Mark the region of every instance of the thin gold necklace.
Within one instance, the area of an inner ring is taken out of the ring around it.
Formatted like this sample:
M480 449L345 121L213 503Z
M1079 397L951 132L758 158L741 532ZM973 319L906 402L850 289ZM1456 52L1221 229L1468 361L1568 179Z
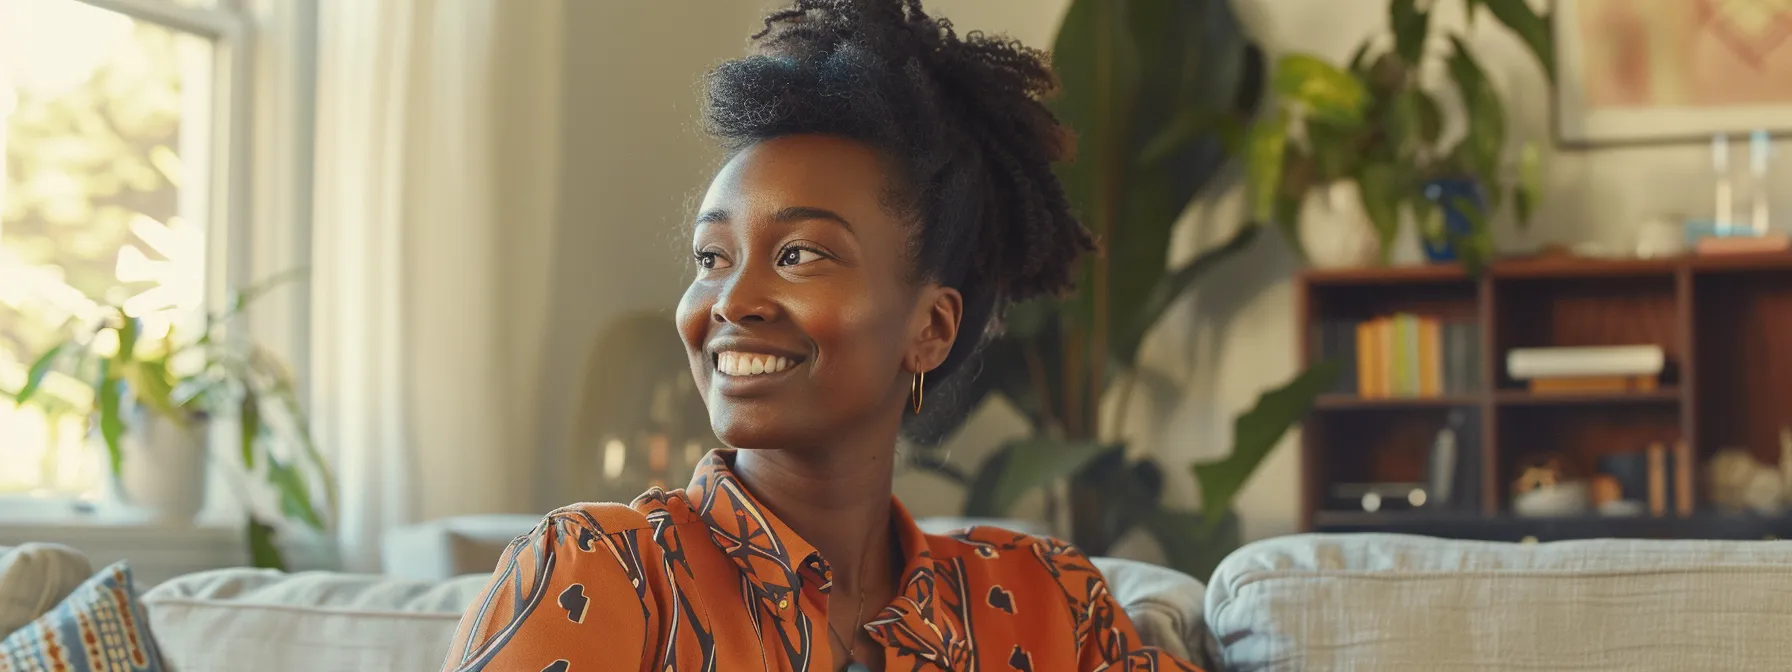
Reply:
M860 589L858 601L854 616L854 626L852 631L856 637L850 639L841 636L833 624L831 618L827 620L829 631L847 651L847 664L843 669L847 672L869 672L869 668L855 658L856 646L856 638L861 626L864 600L867 586L863 578L865 574L870 547L868 538L861 553L860 580Z

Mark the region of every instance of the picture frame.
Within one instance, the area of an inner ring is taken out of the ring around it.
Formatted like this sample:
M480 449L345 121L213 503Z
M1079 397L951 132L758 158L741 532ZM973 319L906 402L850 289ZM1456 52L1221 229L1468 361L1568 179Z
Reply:
M1776 135L1792 133L1792 3L1775 0L1555 0L1553 37L1557 62L1555 122L1559 142L1570 146L1705 141L1718 133L1745 134L1761 129Z

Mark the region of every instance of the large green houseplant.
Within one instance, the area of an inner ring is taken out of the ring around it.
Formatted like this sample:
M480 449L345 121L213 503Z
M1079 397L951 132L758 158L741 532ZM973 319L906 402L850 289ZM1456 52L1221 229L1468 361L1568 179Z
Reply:
M1325 226L1326 222L1301 222L1301 201L1315 190L1344 181L1355 183L1362 209L1372 224L1384 264L1393 249L1405 210L1431 250L1447 249L1473 271L1493 257L1490 217L1510 203L1520 226L1527 225L1540 189L1540 153L1534 145L1525 144L1514 158L1507 155L1507 116L1504 104L1461 34L1448 33L1445 49L1432 19L1442 1L1390 0L1387 31L1366 38L1345 66L1333 65L1317 55L1295 52L1280 57L1271 78L1278 100L1276 108L1251 127L1239 149L1247 156L1253 217L1280 222L1298 245L1297 226ZM1555 76L1550 20L1523 0L1462 0L1471 24L1485 10L1525 43L1547 76ZM1439 94L1455 95L1462 132L1446 136L1447 115ZM1446 76L1447 88L1430 87L1421 75L1431 65Z
M987 346L980 373L965 392L973 402L991 394L1004 397L1029 420L1030 434L1005 443L973 471L958 470L933 450L917 450L914 462L966 485L966 516L1003 516L1023 495L1045 489L1050 502L1068 509L1070 540L1091 554L1105 553L1124 535L1138 527L1154 535L1173 566L1203 576L1239 542L1233 499L1256 467L1337 373L1332 366L1319 366L1264 394L1234 425L1233 450L1224 460L1189 467L1201 490L1200 510L1178 510L1162 501L1166 469L1155 460L1130 458L1121 421L1138 381L1140 343L1174 303L1224 260L1251 246L1264 226L1260 220L1244 222L1227 241L1172 269L1166 258L1174 225L1203 187L1214 182L1229 156L1216 130L1224 120L1243 125L1254 114L1263 89L1263 54L1245 38L1227 0L1075 0L1065 16L1052 53L1063 91L1049 104L1078 137L1076 160L1061 167L1059 176L1074 207L1100 243L1101 252L1084 261L1078 292L1068 298L1030 302L1013 307L1002 335ZM1104 415L1102 399L1115 394L1115 412ZM1055 484L1065 483L1064 502L1058 504Z
M201 434L213 417L235 417L238 430L232 451L251 484L259 482L277 503L278 514L260 510L245 487L238 490L248 511L244 527L253 565L284 569L286 562L274 535L282 518L319 532L327 531L327 512L334 510L336 496L331 471L315 445L290 372L277 357L232 330L254 299L294 276L287 273L235 294L224 310L207 314L190 335L174 328L154 337L144 337L143 320L114 305L96 324L84 324L34 359L23 386L11 395L18 404L35 403L51 408L75 407L97 431L114 478L123 475L127 436L153 421L167 421L189 432ZM82 383L91 394L77 401L56 398L44 388L46 379L57 372ZM312 481L320 483L324 502L316 502Z

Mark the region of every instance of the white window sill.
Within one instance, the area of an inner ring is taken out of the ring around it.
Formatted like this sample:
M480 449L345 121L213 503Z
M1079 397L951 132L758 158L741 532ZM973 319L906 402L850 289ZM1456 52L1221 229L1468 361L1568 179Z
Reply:
M169 579L193 572L246 565L248 558L241 526L160 522L143 515L101 508L82 511L67 500L0 496L0 546L14 546L29 542L47 542L68 545L87 555L96 570L121 560L129 560L136 586L140 592Z

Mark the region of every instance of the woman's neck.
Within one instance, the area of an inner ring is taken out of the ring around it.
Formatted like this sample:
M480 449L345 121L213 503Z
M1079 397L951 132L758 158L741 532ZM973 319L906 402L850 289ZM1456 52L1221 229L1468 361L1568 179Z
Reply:
M734 472L755 498L814 548L831 564L836 594L858 595L866 590L866 604L889 596L892 562L890 525L894 453L887 447L880 450L829 450L825 451L743 450L736 452Z

